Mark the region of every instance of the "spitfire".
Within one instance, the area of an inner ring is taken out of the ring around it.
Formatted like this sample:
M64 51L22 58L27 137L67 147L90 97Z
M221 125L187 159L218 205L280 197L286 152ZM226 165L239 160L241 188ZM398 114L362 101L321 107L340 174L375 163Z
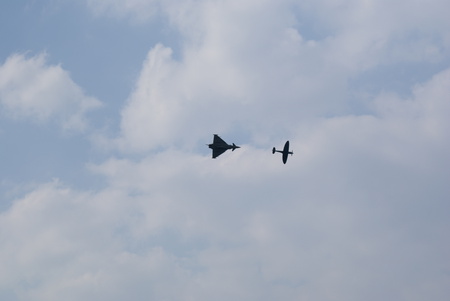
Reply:
M286 164L288 156L288 154L293 155L293 151L289 151L289 141L287 141L284 146L283 150L282 151L278 150L277 151L275 147L273 147L272 152L274 155L276 151L277 152L282 153L282 160L284 164Z

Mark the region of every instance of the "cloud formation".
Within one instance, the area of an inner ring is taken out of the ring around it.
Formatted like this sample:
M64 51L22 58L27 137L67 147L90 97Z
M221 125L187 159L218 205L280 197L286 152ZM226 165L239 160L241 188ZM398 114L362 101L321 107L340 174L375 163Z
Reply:
M3 116L15 119L24 120L28 119L40 123L54 121L61 125L64 130L84 130L87 125L85 114L89 111L97 108L101 106L101 102L93 97L86 96L81 88L71 80L69 73L59 66L46 65L46 55L42 53L28 59L25 55L17 54L10 55L0 68L0 103L4 110Z
M159 44L150 50L142 68L139 80L122 113L121 134L118 140L121 150L143 152L169 146L173 140L178 142L177 147L200 139L204 128L208 127L217 132L234 131L238 128L255 135L255 142L266 143L271 139L256 137L258 131L264 132L267 137L275 137L317 117L355 114L354 102L363 111L368 112L367 104L355 99L368 92L359 86L348 87L354 83L360 83L367 74L372 74L373 86L378 87L375 93L379 93L390 85L388 75L392 70L392 65L434 63L443 61L445 51L449 49L448 34L438 26L445 20L438 14L434 23L428 19L422 17L418 25L410 20L421 8L413 7L405 12L402 22L391 20L378 24L384 12L383 7L371 2L338 6L321 4L309 5L289 2L248 4L231 2L224 3L201 1L194 4L164 5L168 20L181 32L184 43L175 58L173 48ZM315 26L304 22L302 17L309 12L323 28L323 35L309 34L307 26ZM376 96L371 94L369 102Z
M8 273L0 272L0 297L11 300L212 300L447 300L449 295L450 255L449 222L450 126L447 115L450 109L450 70L448 66L448 33L440 1L431 1L416 19L422 8L405 2L301 1L179 1L160 4L161 11L180 32L180 48L157 44L149 50L135 84L121 112L120 129L110 143L121 151L88 165L90 172L105 182L91 191L78 190L54 179L19 197L0 214L0 263ZM431 77L424 73L411 81L408 76L398 78L406 87L407 92L388 88L387 72L400 66L418 64L434 67ZM207 143L215 131L243 147L212 161L206 146L199 152L197 145ZM134 1L128 9L122 2L101 1L104 10L130 13L157 4L153 1ZM27 103L14 110L49 120L61 112L53 103L47 103L48 113ZM270 150L272 146L281 147L288 138L295 153L285 166ZM38 68L68 75L61 68L34 62ZM370 71L378 75L376 84L364 79ZM40 61L18 57L17 62ZM27 90L30 85L21 84L18 91Z

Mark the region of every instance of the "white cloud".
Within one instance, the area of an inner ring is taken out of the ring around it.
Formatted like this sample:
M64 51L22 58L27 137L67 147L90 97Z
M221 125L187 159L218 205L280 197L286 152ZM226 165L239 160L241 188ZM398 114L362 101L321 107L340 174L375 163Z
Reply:
M336 78L336 72L328 72L322 64L314 66L319 60L317 56L322 50L313 43L306 42L292 26L294 21L285 7L259 5L255 8L235 3L223 6L216 3L202 3L197 10L185 8L195 16L191 19L186 14L170 12L175 15L181 15L177 21L180 28L190 29L184 25L195 27L185 35L186 42L179 61L174 59L170 48L158 44L149 52L135 89L122 113L121 135L119 142L122 150L144 151L170 145L175 140L179 145L194 144L205 137L201 135L207 127L216 132L228 131L240 127L257 128L262 131L267 131L269 136L273 135L273 128L277 131L285 128L287 124L313 113L336 110L341 106L338 99L335 104L325 106L326 96L332 93L334 97L342 93L342 81ZM317 83L317 78L326 76L330 90L326 91ZM275 14L272 22L267 23L269 13ZM284 119L285 114L292 115ZM299 112L293 117L292 112Z
M298 1L297 4L300 9L299 23L304 24L302 17L307 20L314 20L316 24L305 23L313 27L319 27L324 32L327 43L331 43L330 48L332 59L355 72L374 67L378 64L404 61L411 62L426 61L430 62L442 60L450 46L449 33L445 28L450 24L443 11L450 6L446 1L437 0L426 3L420 2L411 3L407 1L345 1ZM309 31L306 25L304 30Z
M69 73L59 66L46 65L46 55L42 54L29 58L19 54L15 54L10 56L0 68L0 103L3 109L3 116L21 120L28 119L41 123L51 121L55 121L60 124L64 129L73 130L82 130L86 128L87 124L85 114L92 109L98 108L101 104L97 99L85 95L81 88L71 80Z
M346 82L368 68L403 60L390 53L390 45L397 50L407 45L394 37L411 31L413 11L408 11L407 18L393 22L395 13L379 29L375 27L383 12L376 2L306 2L315 13L314 20L326 27L325 16L336 29L322 38L309 37L289 8L293 2L192 1L166 7L169 17L182 34L182 49L174 49L158 44L149 51L136 85L123 109L120 132L113 143L123 151L120 158L113 157L88 166L93 173L104 177L106 186L90 192L76 191L56 181L45 184L17 200L0 214L0 266L0 295L10 295L22 300L122 300L126 298L136 300L383 300L446 300L449 294L449 222L448 218L450 127L446 114L449 110L450 69L446 66L433 77L411 88L408 97L394 91L383 91L367 97L366 115L356 114L348 104L348 98L354 94ZM213 132L247 135L247 141L234 141L243 147L212 161L208 155L193 151L202 139L209 139ZM426 34L408 44L425 46L405 61L437 62L445 51L431 59L419 55L427 46L434 47ZM288 138L295 153L284 166L279 155L270 153L271 146L281 147ZM446 34L425 17L420 22L443 41ZM437 14L437 23L444 22L436 8L427 15ZM128 156L129 152L140 152L139 158Z
M288 136L292 129L304 124L317 117L352 113L350 102L354 92L350 90L347 83L372 68L400 62L438 62L443 60L446 51L449 47L447 33L438 25L447 20L438 14L434 23L426 18L420 18L419 24L412 22L413 16L420 11L420 7L409 8L401 19L394 19L405 5L399 3L395 5L396 12L385 22L380 22L386 12L385 6L370 2L351 5L345 1L339 5L328 5L324 11L320 10L322 4L307 5L291 2L226 2L202 1L193 3L189 2L168 3L163 7L170 21L181 33L183 43L181 49L173 49L160 45L155 46L148 54L135 89L122 113L121 134L117 142L121 150L142 152L172 146L191 148L204 139L204 130L223 133L243 130L250 133L258 143L266 143L281 133ZM335 26L324 38L306 40L307 30L302 26L302 14L311 11L318 21ZM174 58L173 51L180 52L178 60ZM257 137L263 131L266 138ZM300 13L292 8L299 6Z
M297 128L293 143L295 154L285 166L267 150L257 149L248 146L216 161L180 152L164 152L137 162L113 159L95 168L112 180L111 184L163 201L165 206L148 207L141 211L151 213L149 221L174 224L185 240L200 236L209 247L195 251L195 262L207 270L193 278L203 286L193 292L209 300L212 291L225 293L233 288L234 296L258 300L281 298L292 300L307 298L322 300L349 298L375 300L393 296L402 300L414 299L419 300L430 294L442 301L449 292L445 284L450 267L444 263L450 246L446 234L450 226L446 218L449 170L447 155L450 150L450 125L447 121L450 70L445 70L426 82L415 87L410 98L381 94L374 101L374 115L358 116L351 115L319 120L307 129ZM141 224L146 233L157 229L154 223ZM161 209L157 215L150 207Z
M121 300L131 296L135 300L142 300L151 296L158 297L160 288L157 283L173 281L178 277L176 264L170 256L158 246L143 249L138 253L127 251L127 248L138 248L129 239L129 231L127 223L138 217L139 212L131 212L135 207L128 203L120 191L112 190L96 193L80 193L64 187L56 181L46 184L19 200L6 212L0 216L2 247L0 252L1 264L4 268L0 274L0 294L10 290L21 300L77 300L84 299L109 300Z
M410 136L410 139L415 140L417 135L422 135L429 139L428 143L446 143L449 137L447 130L450 126L450 124L445 116L450 108L450 103L448 99L450 92L449 86L450 80L450 68L437 74L430 80L426 83L417 85L413 89L412 97L409 99L402 99L394 94L390 93L380 95L374 102L374 107L377 112L397 125L397 129L403 131L404 136Z
M167 141L173 139L172 133L176 130L177 124L172 121L180 117L181 110L180 105L177 101L178 82L174 73L176 63L171 59L171 50L160 45L158 45L149 53L138 81L135 89L122 113L122 131L127 137L122 148L139 149L158 146Z
M159 10L161 15L167 18L172 26L181 33L183 38L191 42L213 41L216 47L224 47L229 51L240 44L239 52L245 55L246 51L252 55L258 57L258 53L255 49L261 50L268 41L277 41L279 26L297 26L301 34L308 35L316 30L322 33L317 36L311 34L311 39L322 42L327 50L324 58L328 58L340 67L356 72L372 67L379 63L391 63L395 61L434 61L442 59L450 46L450 36L446 28L450 25L444 9L450 7L445 0L434 0L426 3L418 2L412 4L407 1L355 1L351 0L335 1L301 1L289 0L273 2L267 1L164 1L146 0L123 2L112 0L89 0L91 8L102 11L114 11L116 16L131 15L133 19L140 21L154 17L151 12ZM247 63L251 56L242 61Z
M173 300L226 300L230 298L251 300L298 299L331 300L379 300L393 297L397 300L422 300L430 296L435 300L444 300L448 294L448 255L450 244L447 233L450 226L447 216L449 167L446 159L450 147L446 117L450 70L446 70L415 88L411 99L381 95L373 102L377 113L372 116L345 116L319 120L307 131L297 128L293 146L295 153L286 166L268 150L247 146L213 161L208 157L176 150L166 151L138 160L112 158L100 165L91 165L92 171L104 175L107 180L105 189L95 192L77 192L56 182L46 184L20 199L0 216L3 264L9 272L1 274L1 286L11 288L24 299L43 300L73 299L120 300L131 294L134 300L160 299Z

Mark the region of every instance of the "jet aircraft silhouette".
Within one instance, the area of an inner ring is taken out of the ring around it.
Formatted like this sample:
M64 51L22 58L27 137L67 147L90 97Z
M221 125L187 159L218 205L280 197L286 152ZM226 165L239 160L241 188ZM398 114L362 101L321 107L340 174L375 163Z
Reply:
M286 164L288 156L288 154L289 154L293 155L293 151L289 151L289 141L287 141L284 146L283 151L278 150L277 151L275 147L273 147L272 152L274 155L276 151L277 152L282 153L282 160L284 164Z
M219 156L223 153L229 149L232 149L233 152L236 148L240 148L240 147L235 145L234 143L231 145L228 144L216 134L214 134L213 144L208 144L208 147L212 149L212 158L214 159Z

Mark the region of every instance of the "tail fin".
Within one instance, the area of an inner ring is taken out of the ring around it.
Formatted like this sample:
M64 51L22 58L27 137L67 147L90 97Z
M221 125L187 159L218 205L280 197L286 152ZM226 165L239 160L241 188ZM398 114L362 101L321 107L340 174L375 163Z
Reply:
M274 148L273 146L272 153L275 154L276 150L275 146Z

